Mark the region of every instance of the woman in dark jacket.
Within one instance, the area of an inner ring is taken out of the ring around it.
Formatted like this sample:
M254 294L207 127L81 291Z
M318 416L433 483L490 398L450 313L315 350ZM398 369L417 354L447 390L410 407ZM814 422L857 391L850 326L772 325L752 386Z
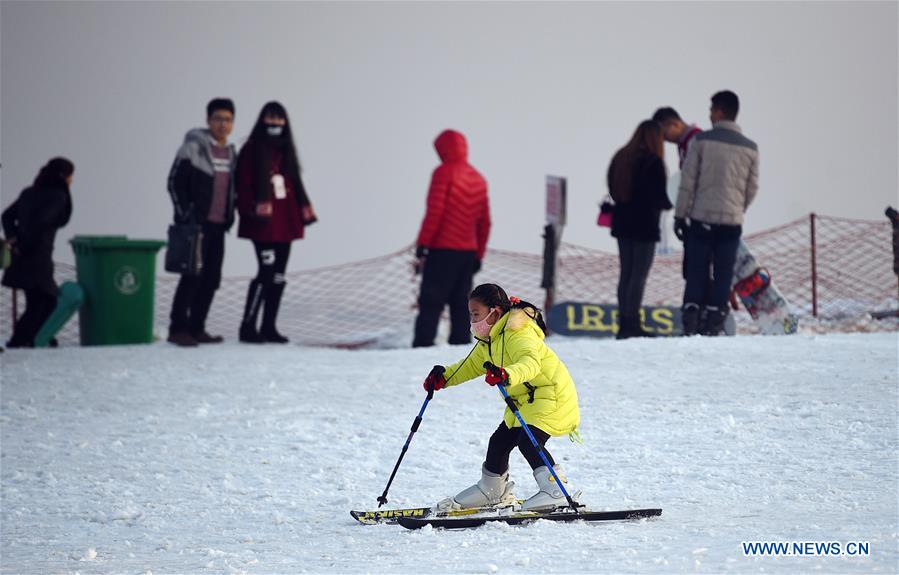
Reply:
M8 240L12 246L12 263L3 276L2 285L12 288L25 290L26 310L16 323L8 347L34 347L34 340L41 327L57 306L58 287L54 280L53 248L57 231L68 223L72 212L70 189L74 171L74 163L64 158L53 158L42 168L31 186L23 190L18 199L2 213L2 225Z
M610 194L615 201L612 235L618 239L621 272L618 287L619 323L617 338L642 337L652 335L642 329L640 313L645 286L652 263L657 243L660 239L659 223L661 212L672 208L666 189L667 176L664 161L664 141L661 127L656 121L646 120L640 124L629 142L615 154L608 170L607 181Z
M285 274L292 241L304 237L304 228L317 220L301 179L301 171L286 110L279 102L268 102L262 109L248 141L243 146L239 154L236 173L237 205L240 217L238 236L253 241L259 268L257 275L250 283L239 335L240 341L250 343L285 343L289 340L277 331L275 324L286 283ZM261 327L257 329L258 314L264 303Z

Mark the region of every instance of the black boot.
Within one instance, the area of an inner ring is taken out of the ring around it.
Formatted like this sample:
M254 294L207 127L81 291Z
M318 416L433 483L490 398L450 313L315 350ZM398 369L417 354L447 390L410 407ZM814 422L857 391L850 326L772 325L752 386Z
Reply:
M205 324L216 290L212 290L205 286L200 286L195 294L191 307L189 321L190 327L189 334L200 344L209 344L222 343L225 339L219 335L210 335L206 330Z
M700 313L701 311L698 305L694 303L685 303L682 309L682 317L683 335L688 336L696 335L699 333L700 321Z
M246 343L264 343L264 340L256 328L259 311L263 303L264 287L260 282L254 279L250 283L248 291L244 314L240 328L239 337L240 341Z
M630 338L636 336L635 331L635 323L634 318L627 316L619 316L618 329L616 336L616 340L621 340Z
M289 339L278 332L275 325L286 283L273 283L266 289L265 302L260 335L265 342L278 343L284 344L289 342Z
M724 326L728 313L727 307L721 309L711 306L706 309L706 315L705 324L701 334L708 336L717 336L724 332Z

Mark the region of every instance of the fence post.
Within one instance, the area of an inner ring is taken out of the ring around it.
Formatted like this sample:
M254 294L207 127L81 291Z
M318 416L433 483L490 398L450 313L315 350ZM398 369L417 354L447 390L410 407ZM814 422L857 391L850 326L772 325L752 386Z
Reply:
M811 268L811 280L812 302L812 313L813 317L817 317L817 276L816 253L816 215L813 211L810 215L810 246Z
M556 270L558 262L558 251L563 227L566 223L567 215L567 180L563 177L546 175L546 223L544 230L543 277L540 285L546 290L544 306L544 312L549 318L550 308L554 305L556 280Z

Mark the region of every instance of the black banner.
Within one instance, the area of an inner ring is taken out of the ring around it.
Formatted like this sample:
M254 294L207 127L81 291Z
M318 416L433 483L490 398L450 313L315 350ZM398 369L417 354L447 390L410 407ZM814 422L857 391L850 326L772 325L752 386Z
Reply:
M547 321L550 331L561 335L572 336L614 337L618 330L618 306L611 304L599 304L576 302L563 302L553 306L549 311ZM680 307L666 306L644 306L640 312L644 329L660 337L682 335L681 312Z

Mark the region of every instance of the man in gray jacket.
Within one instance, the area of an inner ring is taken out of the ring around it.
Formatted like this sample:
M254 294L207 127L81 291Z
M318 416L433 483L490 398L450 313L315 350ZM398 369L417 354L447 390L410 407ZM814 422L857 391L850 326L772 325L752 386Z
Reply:
M718 335L723 331L737 250L742 232L743 215L757 193L759 156L756 143L744 136L735 121L739 110L739 99L732 91L721 91L712 96L710 115L712 130L696 135L690 147L683 168L675 212L675 235L684 242L687 273L682 317L684 335ZM706 305L705 326L700 326L703 301ZM713 284L708 283L710 264L712 269Z
M235 110L231 99L215 98L207 104L207 128L198 128L188 131L178 151L169 175L168 189L172 199L176 223L193 223L202 225L203 239L201 244L203 266L198 276L183 274L180 278L172 304L168 341L178 346L193 347L202 344L223 342L220 335L210 335L206 330L206 320L216 291L220 284L225 245L225 234L234 222L235 191L233 181L237 155L234 145L227 141L232 130Z

